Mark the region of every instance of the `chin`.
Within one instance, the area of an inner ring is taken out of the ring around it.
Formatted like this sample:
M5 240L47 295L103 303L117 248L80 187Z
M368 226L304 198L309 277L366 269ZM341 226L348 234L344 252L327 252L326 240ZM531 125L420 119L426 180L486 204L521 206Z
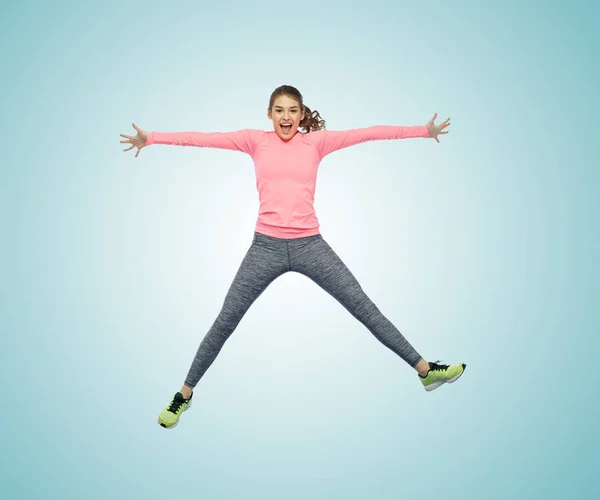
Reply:
M279 137L283 140L289 140L295 136L295 134L299 131L295 130L288 134L287 135L281 132L278 132Z

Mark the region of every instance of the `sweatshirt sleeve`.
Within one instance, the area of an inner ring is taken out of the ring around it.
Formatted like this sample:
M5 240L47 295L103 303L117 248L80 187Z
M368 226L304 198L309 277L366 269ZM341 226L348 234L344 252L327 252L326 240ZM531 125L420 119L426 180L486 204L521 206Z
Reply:
M386 140L412 138L426 138L430 137L429 132L426 126L386 126L380 125L363 128L340 131L331 131L323 130L310 133L319 152L321 158L335 151L349 147L353 145L369 141L380 140Z
M146 145L161 144L183 146L191 146L224 149L243 152L253 156L256 147L262 138L264 131L247 129L231 132L195 132L191 131L187 132L158 132L154 131L147 134Z

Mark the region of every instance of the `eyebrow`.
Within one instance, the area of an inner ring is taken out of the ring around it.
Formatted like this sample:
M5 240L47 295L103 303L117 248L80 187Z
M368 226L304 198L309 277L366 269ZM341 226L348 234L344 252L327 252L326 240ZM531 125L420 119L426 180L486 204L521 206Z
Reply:
M298 108L300 107L296 105L293 106L290 106L289 109ZM282 106L276 105L273 107L278 108L283 108Z

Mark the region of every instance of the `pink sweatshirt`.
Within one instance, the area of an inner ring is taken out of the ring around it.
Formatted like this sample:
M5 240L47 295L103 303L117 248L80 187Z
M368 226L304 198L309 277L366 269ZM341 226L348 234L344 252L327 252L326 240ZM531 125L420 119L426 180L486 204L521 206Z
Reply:
M339 131L322 130L309 133L298 132L288 141L282 140L275 132L250 129L231 132L149 132L145 145L160 144L217 148L239 151L250 155L254 163L260 206L255 230L260 233L279 238L299 238L318 234L320 225L313 206L318 167L322 159L333 152L365 141L431 137L426 126L403 127L399 126L372 126L372 127Z

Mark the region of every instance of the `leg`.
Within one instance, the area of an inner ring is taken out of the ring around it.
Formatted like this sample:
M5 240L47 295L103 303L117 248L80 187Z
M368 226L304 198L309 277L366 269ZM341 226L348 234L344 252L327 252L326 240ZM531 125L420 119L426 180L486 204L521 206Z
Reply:
M305 275L311 279L336 299L357 319L383 344L394 352L422 375L426 374L429 369L429 365L409 343L393 324L384 316L366 294L354 276L321 235L317 235L304 243L294 246L295 251L291 253L292 270Z
M181 391L184 398L188 398L193 389L217 356L226 341L235 329L244 315L257 298L261 295L271 282L290 269L285 245L277 242L266 242L255 236L254 240L242 262L225 298L222 308L212 326L200 344Z

